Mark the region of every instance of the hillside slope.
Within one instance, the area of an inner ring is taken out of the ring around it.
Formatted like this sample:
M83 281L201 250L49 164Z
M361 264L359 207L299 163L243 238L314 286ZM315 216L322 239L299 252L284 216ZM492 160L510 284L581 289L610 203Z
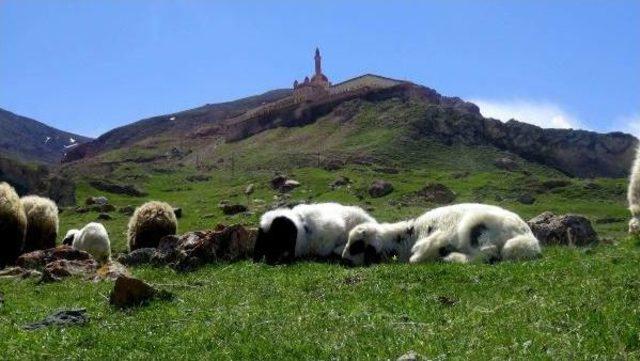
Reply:
M18 115L0 108L0 155L11 157L23 161L44 163L51 164L58 163L66 152L77 145L91 140L90 138L59 130L32 119Z
M564 129L546 129L513 120L506 123L481 116L476 106L457 98L442 96L432 89L407 83L387 89L372 89L336 99L309 101L239 121L233 115L265 101L265 95L241 101L208 106L169 116L151 118L110 132L92 142L75 148L66 161L80 160L84 168L111 172L123 163L162 163L163 167L190 164L212 169L218 168L231 161L236 166L284 169L302 165L309 166L327 163L373 162L383 166L408 165L418 163L437 164L440 169L492 168L497 156L516 157L557 170L569 176L588 177L622 177L627 176L637 142L633 136L621 133L600 134L587 131ZM467 158L452 157L461 147L466 149ZM283 90L277 96L287 95Z

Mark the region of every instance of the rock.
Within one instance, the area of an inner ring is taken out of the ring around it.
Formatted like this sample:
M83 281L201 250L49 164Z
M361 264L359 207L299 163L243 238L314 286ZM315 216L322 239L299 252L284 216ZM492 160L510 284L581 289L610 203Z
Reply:
M240 204L222 204L220 207L222 211L225 215L233 215L245 212L249 209L245 206Z
M95 188L102 191L111 193L129 195L129 196L140 197L148 195L148 193L140 189L134 185L123 185L117 184L102 180L94 180L89 182L90 185Z
M93 260L93 258L89 253L75 249L67 245L64 245L44 250L39 250L21 255L16 262L17 266L28 269L43 270L47 264L57 260L77 260L82 261L89 260Z
M536 200L534 196L530 193L524 193L524 194L519 195L517 199L520 203L529 205L535 203Z
M345 186L351 183L350 179L348 177L344 176L340 176L334 180L329 186L333 189L338 188L342 186Z
M253 194L254 190L254 184L249 184L245 189L244 193L248 196L249 195Z
M297 181L292 179L287 179L284 184L280 187L280 191L284 192L288 192L300 186L301 185L300 182Z
M156 251L156 248L140 248L128 253L119 255L116 259L116 261L125 265L129 266L133 266L150 263L150 262Z
M141 280L136 278L125 276L121 276L116 279L114 287L110 295L109 303L119 308L126 308L145 304L155 298L158 294L158 290Z
M270 182L271 186L274 190L280 190L282 186L283 186L287 179L284 175L277 175L273 178L272 178Z
M101 213L97 216L97 220L112 220L112 217L107 213Z
M368 190L369 195L374 198L377 198L385 196L393 192L394 189L392 183L382 180L375 180L371 185Z
M53 282L62 280L64 278L72 276L84 276L85 278L89 278L93 277L98 265L96 261L92 259L82 260L74 260L60 259L51 262L46 265L42 273L41 282Z
M453 202L456 198L456 194L443 184L437 183L429 183L420 190L415 194L427 202L439 204L448 204Z
M126 205L128 206L121 207L119 210L120 213L131 216L134 212L135 211L135 207L131 205Z
M427 359L416 352L414 351L408 351L407 353L397 358L397 361L426 361Z
M93 279L94 282L98 282L100 281L107 280L111 281L115 280L121 276L125 276L130 277L130 273L124 265L116 261L109 261L97 270Z
M328 159L322 162L322 168L328 171L335 171L340 169L344 167L345 163L342 161L338 159Z
M518 163L514 160L508 157L502 157L494 160L494 164L497 168L509 171L514 171L518 169L519 169L519 167Z
M173 207L173 211L177 219L182 218L183 213L182 212L182 208L178 207L174 208Z
M180 236L171 235L162 238L157 249L141 249L134 251L127 255L118 256L118 261L129 265L136 264L149 263L157 266L168 265L180 271L186 271L195 269L204 264L216 262L226 262L249 259L252 255L258 230L252 229L247 229L239 225L227 226L218 225L214 230L190 232ZM143 254L140 250L145 250Z
M589 220L583 216L571 214L557 216L550 212L545 212L537 216L527 222L534 234L543 245L568 245L583 246L598 242L598 237Z
M41 277L42 273L38 271L31 269L27 269L20 267L11 267L0 270L0 279L24 279L32 277Z
M109 204L108 200L106 197L102 196L97 196L99 197L88 197L85 201L85 205L89 206L92 205L104 205Z
M62 310L49 315L44 319L40 321L22 326L26 330L34 330L50 326L61 326L78 325L82 325L86 324L89 320L86 310L87 309L81 308L80 309Z

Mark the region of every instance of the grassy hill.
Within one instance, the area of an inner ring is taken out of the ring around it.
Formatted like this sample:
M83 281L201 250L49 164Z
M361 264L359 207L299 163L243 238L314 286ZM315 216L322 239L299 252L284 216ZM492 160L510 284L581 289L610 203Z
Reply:
M488 142L470 142L476 133L465 134L465 116L445 118L446 109L430 103L393 98L384 99L355 99L342 103L303 125L270 128L243 140L228 142L218 137L190 137L161 133L62 166L59 173L77 182L77 199L104 194L118 208L161 199L183 209L178 233L236 223L255 227L261 214L278 203L334 201L366 207L379 221L393 221L418 215L437 205L424 200L417 192L429 182L442 183L456 193L456 202L483 202L503 206L528 219L544 211L584 214L592 221L604 243L587 248L546 247L540 260L518 263L454 265L446 264L403 265L394 263L360 268L306 262L274 267L248 262L207 266L187 275L164 268L134 267L131 273L177 295L173 301L155 301L146 307L121 312L108 306L107 299L112 283L92 283L74 279L54 284L0 280L4 302L0 308L0 344L5 359L112 359L311 359L366 360L394 359L412 349L431 359L640 359L639 277L640 241L626 237L626 178L574 178L550 165L524 157ZM91 320L86 326L25 331L20 327L61 308L87 307ZM116 211L104 223L109 231L114 253L126 251L125 233L128 216ZM149 195L137 197L101 192L89 184L96 179L137 185ZM61 214L61 235L98 218L96 212L80 213L66 207ZM268 181L280 172L302 183L286 196L270 188ZM396 190L383 198L371 198L365 190L376 179L390 180ZM247 213L226 217L217 205L224 200L249 206ZM518 168L510 172L496 165L496 160L505 156L514 161ZM450 124L454 133L446 138L444 129L434 130L433 124ZM341 176L349 178L351 184L334 188L329 185ZM518 201L524 193L536 199L531 205ZM243 191L253 183L255 192L248 197Z

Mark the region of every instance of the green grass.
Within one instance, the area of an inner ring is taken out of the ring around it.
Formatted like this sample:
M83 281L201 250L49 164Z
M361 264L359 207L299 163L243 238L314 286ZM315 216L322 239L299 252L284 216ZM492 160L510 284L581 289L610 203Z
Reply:
M113 286L111 282L93 283L75 279L53 284L0 280L0 290L6 299L0 309L0 359L241 359L302 359L375 360L394 359L412 349L431 359L640 359L640 240L626 238L625 179L570 179L555 170L515 157L522 171L508 172L497 169L492 162L504 153L492 147L442 144L427 138L413 139L410 131L429 109L417 104L403 104L394 99L374 104L358 101L344 103L339 109L345 120L332 114L304 127L273 129L236 143L163 139L106 154L78 166L66 165L67 174L78 174L77 203L90 196L106 195L116 207L137 206L148 200L162 200L183 209L184 216L179 221L179 233L235 223L255 227L260 215L281 195L267 186L276 171L285 173L303 184L289 194L287 201L331 201L364 206L380 221L393 221L417 216L438 205L426 203L414 194L430 181L444 184L457 194L456 202L482 202L503 206L528 219L544 211L583 214L593 221L600 237L612 241L587 249L548 247L540 260L518 263L455 265L438 263L418 265L386 264L365 268L345 268L336 264L304 263L274 267L248 262L210 265L192 273L178 274L167 268L132 267L132 274L176 294L173 301L155 301L144 307L121 312L108 305L107 296ZM86 326L23 331L22 326L61 308L87 307L91 320ZM89 186L87 179L95 177L135 184L145 189L150 195L136 198L101 192ZM105 221L115 253L126 251L126 215L112 211L113 220ZM314 167L318 160L341 156L375 160L373 165L348 164L344 169L328 171ZM61 215L61 234L95 220L96 212L79 213L67 208ZM376 178L391 181L396 191L382 198L370 198L365 190ZM169 152L173 146L191 151L185 158L145 162L122 162L122 158L148 158ZM250 213L225 217L217 205L223 200L246 204ZM331 190L329 184L341 175L352 180L351 186ZM546 190L544 181L563 179L570 184ZM187 182L188 175L207 174L212 179L202 182ZM516 199L527 191L537 200L529 206ZM380 167L397 167L398 174L381 173ZM245 197L244 190L248 184L255 184L255 193Z
M168 269L134 268L135 275L175 293L174 301L154 301L148 307L119 312L108 305L106 298L112 285L106 282L96 284L72 280L56 284L37 285L34 281L0 282L0 288L5 295L5 304L0 310L0 331L4 359L141 359L325 359L366 360L394 359L412 349L430 358L453 359L635 359L640 357L639 341L640 249L634 240L626 240L614 245L603 245L590 249L547 248L543 258L533 262L471 265L432 264L415 265L391 264L351 269L332 264L305 263L274 267L246 262L227 265L212 265L188 274L176 274ZM23 331L20 326L38 319L58 308L87 307L91 320L86 326Z

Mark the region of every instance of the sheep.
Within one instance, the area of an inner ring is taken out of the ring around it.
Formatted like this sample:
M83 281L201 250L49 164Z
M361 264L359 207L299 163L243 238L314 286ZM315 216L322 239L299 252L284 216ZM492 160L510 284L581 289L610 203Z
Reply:
M394 256L400 261L414 263L436 260L464 263L479 259L487 261L530 259L537 257L541 252L539 243L528 226L518 215L496 206L481 204L457 204L434 209L413 220L390 223L367 223L359 225L352 230L342 256L346 262L355 265L376 263Z
M72 246L75 238L80 231L81 230L75 229L69 229L63 239L62 244L65 245Z
M16 259L21 253L23 248L26 235L27 225L27 217L22 203L18 195L12 186L5 182L0 182L0 269L15 263Z
M366 222L376 222L373 218L362 209L354 206L344 206L336 203L301 204L291 209L278 209L267 212L261 218L253 256L254 261L258 262L264 258L268 264L292 262L295 258L312 257L325 259L333 256L340 258L350 230L357 225Z
M629 207L632 217L629 223L629 234L640 234L640 146L636 152L636 156L631 170L629 187L628 188L628 201Z
M92 255L95 260L101 263L108 262L111 258L110 242L107 230L101 223L91 222L80 230L74 229L68 231L62 244L70 244L67 242L71 242L71 246L75 249L87 252Z
M144 204L137 208L130 219L128 225L127 237L129 250L132 251L136 249L149 247L156 248L161 238L168 235L175 235L177 230L177 219L171 206L167 203L156 201L152 201Z
M20 198L27 216L27 232L25 240L24 253L36 250L46 249L55 247L57 238L59 225L58 208L54 201L48 198L32 195Z

